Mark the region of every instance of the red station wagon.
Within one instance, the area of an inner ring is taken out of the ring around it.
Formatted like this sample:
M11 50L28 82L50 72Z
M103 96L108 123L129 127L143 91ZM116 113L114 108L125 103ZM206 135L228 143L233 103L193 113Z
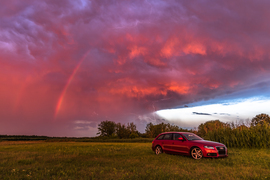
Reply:
M164 152L166 153L181 154L190 156L195 159L200 159L203 157L227 157L227 149L225 145L221 143L211 141L207 141L196 135L192 133L186 132L165 132L167 133L162 133L158 135L152 143L152 149L157 155Z

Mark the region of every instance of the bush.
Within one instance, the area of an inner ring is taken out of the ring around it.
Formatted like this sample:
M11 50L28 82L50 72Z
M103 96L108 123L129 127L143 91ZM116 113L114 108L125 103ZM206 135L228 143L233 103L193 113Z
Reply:
M228 147L232 147L251 148L269 148L270 146L270 127L269 123L258 123L254 126L252 126L250 122L249 126L248 126L243 123L238 124L236 123L232 123L228 124L228 122L225 126L212 129L208 131L204 134L203 138L208 140L220 142L224 144Z
M136 133L132 133L129 135L129 139L130 137L131 139L139 137L140 136Z

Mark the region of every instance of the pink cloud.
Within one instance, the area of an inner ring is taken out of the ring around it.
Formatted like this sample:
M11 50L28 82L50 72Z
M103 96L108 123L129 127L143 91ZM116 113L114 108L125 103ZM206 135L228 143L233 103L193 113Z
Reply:
M193 3L186 1L121 1L117 2L105 1L27 1L23 2L14 0L0 3L0 22L1 26L0 35L0 88L1 126L0 133L9 134L17 133L54 135L73 136L87 135L87 130L74 122L92 122L91 127L84 123L86 127L91 128L103 120L111 120L124 123L131 121L144 122L141 117L159 109L170 108L206 99L214 98L228 93L237 92L253 86L255 82L263 82L268 81L269 73L269 29L267 20L270 15L268 9L270 3L249 1L242 4L232 1L208 1ZM15 123L27 125L13 129Z

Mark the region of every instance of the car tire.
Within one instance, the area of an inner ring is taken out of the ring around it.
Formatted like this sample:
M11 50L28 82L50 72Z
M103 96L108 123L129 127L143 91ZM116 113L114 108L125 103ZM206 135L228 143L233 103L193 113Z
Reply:
M196 147L192 148L192 150L190 152L190 154L192 158L197 160L202 158L203 156L202 150L200 148Z
M161 147L162 146L156 146L155 149L155 154L158 155L163 153L163 151Z

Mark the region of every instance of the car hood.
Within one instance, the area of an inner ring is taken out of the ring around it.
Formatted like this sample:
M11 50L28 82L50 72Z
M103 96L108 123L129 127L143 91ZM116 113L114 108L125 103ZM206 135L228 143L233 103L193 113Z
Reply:
M224 144L212 141L202 140L193 140L189 142L197 143L196 144L198 143L206 146L226 146Z

